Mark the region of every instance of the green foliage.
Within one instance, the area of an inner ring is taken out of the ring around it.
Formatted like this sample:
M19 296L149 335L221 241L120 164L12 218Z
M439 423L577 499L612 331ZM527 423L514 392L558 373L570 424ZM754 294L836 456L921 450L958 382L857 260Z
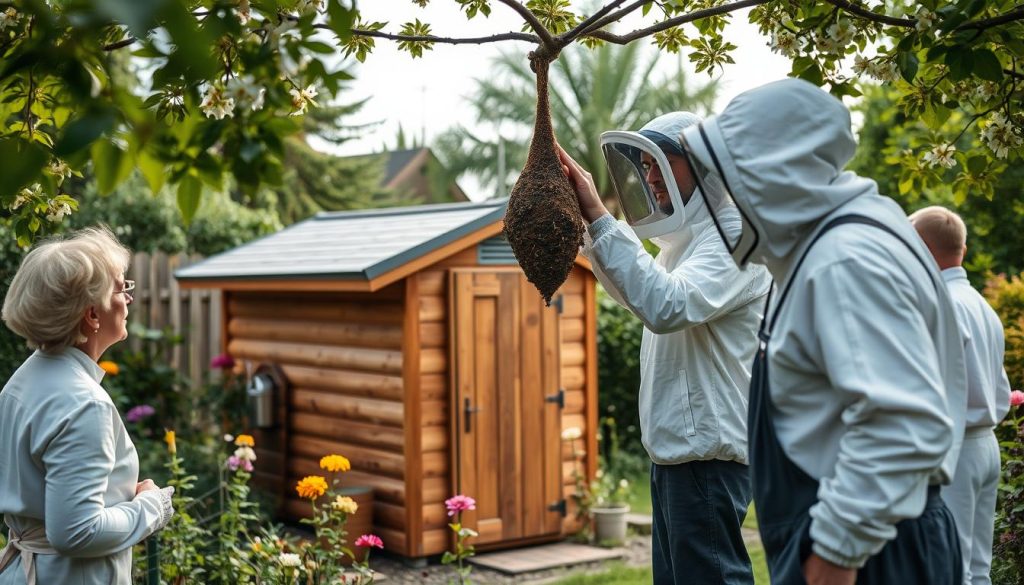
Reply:
M617 435L625 452L638 456L645 455L641 442L638 415L638 392L640 385L640 366L639 359L643 328L642 323L626 309L614 301L603 289L598 288L598 352L599 402L602 415L619 420L622 428Z
M5 383L14 372L31 353L26 344L25 340L15 334L4 325L0 329L0 379ZM4 298L25 253L17 244L10 228L0 223L0 285Z
M1011 406L1008 416L995 430L1000 443L1002 458L1002 480L999 487L992 573L993 582L999 584L1016 584L1024 580L1024 485L1024 406ZM1024 281L1019 275L1008 278L1002 274L989 279L984 291L984 296L999 316L1004 326L1006 343L1004 365L1012 388L1021 388L1024 384Z
M5 218L23 245L57 227L51 216L74 211L72 173L90 170L100 193L110 193L140 167L154 192L167 183L177 195L186 222L198 208L204 189L220 190L228 175L242 191L253 192L262 184L280 184L283 178L283 139L302 130L301 115L316 104L318 88L332 95L350 75L338 67L322 29L328 29L341 42L347 41L356 13L353 0L299 0L225 3L213 0L142 2L76 0L56 3L9 2L0 15L0 157L19 162L0 177L0 205L11 214ZM31 205L26 205L23 188L35 194Z
M645 55L639 44L623 47L604 46L591 51L580 47L567 48L551 68L550 80L552 121L559 143L591 173L604 201L612 211L618 209L618 202L612 191L599 141L600 133L612 129L636 129L660 113L684 109L700 112L709 112L717 89L714 82L694 88L681 70L661 81L651 79L658 61L657 53ZM495 59L490 75L478 79L476 93L469 98L476 120L487 129L482 133L473 134L461 127L448 130L437 139L436 146L439 157L453 174L470 173L478 177L483 185L494 189L498 197L507 196L511 181L525 163L529 142L523 138L533 130L536 97L534 77L527 60L518 55L505 54ZM494 164L503 157L502 166Z
M1024 164L1020 159L999 162L987 159L978 134L970 130L964 132L955 145L954 166L947 166L920 151L936 141L936 132L953 131L963 118L954 112L935 129L920 117L910 116L895 106L899 91L890 87L865 87L864 99L855 108L862 114L863 124L859 132L859 148L849 167L860 174L876 180L882 193L894 198L908 211L931 205L943 205L958 212L968 227L968 252L965 265L973 282L979 286L988 272L1016 273L1023 269L1024 241L1018 236L1024 228Z

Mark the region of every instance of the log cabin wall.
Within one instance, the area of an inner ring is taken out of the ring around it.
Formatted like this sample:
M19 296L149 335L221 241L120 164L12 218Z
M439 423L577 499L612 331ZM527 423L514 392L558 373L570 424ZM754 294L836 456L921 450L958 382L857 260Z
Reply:
M308 509L308 504L296 498L294 483L306 475L320 475L319 458L332 452L348 457L353 469L342 477L343 485L374 488L374 529L383 539L388 550L409 555L407 529L406 448L403 367L403 333L405 282L400 282L374 293L282 293L231 291L227 296L226 348L237 360L279 363L291 386L287 409L287 449L275 442L271 433L263 433L269 439L257 445L257 479L272 485L278 475L285 478L280 490L286 495L285 512L294 517Z

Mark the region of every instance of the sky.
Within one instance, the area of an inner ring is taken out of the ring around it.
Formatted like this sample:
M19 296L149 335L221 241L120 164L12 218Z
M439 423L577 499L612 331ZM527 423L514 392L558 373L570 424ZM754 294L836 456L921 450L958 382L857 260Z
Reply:
M421 58L414 59L390 40L376 39L376 47L363 64L353 61L356 80L341 94L343 103L369 98L361 112L350 119L349 123L382 122L375 130L332 150L341 155L361 154L395 147L400 125L407 137L423 137L427 146L436 135L457 124L474 126L465 99L477 87L474 80L488 76L490 60L502 51L526 53L534 46L523 42L506 42L477 45L436 45ZM360 2L359 7L364 21L389 21L386 31L397 32L403 23L417 18L430 24L433 34L452 37L479 36L520 30L523 20L508 7L493 1L490 18L477 17L468 22L454 0L434 0L422 9L408 0L373 0ZM736 62L715 75L721 87L715 110L722 109L731 98L745 90L786 76L790 68L789 60L770 51L765 39L747 20L747 11L736 12L724 38L740 48L732 54ZM474 181L464 178L458 182L472 199L483 197ZM654 23L653 17L645 23L638 19L628 20L616 30L626 32ZM661 59L666 73L675 67L677 56L668 53ZM706 73L690 73L692 78L706 77ZM650 46L649 39L636 41ZM652 111L651 118L662 113Z

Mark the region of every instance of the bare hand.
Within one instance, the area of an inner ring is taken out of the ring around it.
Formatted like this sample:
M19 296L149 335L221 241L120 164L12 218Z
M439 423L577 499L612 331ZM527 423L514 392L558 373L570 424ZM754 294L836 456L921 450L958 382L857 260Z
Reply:
M142 481L137 483L135 495L138 495L143 492L148 491L161 489L155 483L152 479L146 479Z
M856 581L856 570L838 566L825 560L816 554L812 553L803 564L803 572L808 585L854 585Z
M580 166L561 146L556 144L556 146L563 170L572 185L577 196L582 216L588 224L592 223L603 215L609 213L600 198L591 174Z

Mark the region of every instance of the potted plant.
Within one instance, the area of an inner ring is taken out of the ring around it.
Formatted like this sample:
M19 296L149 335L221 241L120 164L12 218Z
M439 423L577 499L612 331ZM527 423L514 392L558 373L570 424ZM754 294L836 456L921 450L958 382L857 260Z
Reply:
M599 438L602 443L601 455L599 459L599 468L594 480L590 483L590 510L594 541L601 545L619 545L625 541L627 524L626 515L631 511L628 503L631 492L631 485L623 470L622 461L619 455L619 444L615 420L611 416L602 420L602 431Z

